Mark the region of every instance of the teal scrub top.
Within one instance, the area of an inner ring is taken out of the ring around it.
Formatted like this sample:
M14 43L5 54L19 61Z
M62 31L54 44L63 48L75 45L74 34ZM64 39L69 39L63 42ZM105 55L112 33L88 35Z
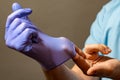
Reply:
M90 34L85 43L86 44L104 44L108 46L113 51L107 56L114 58L116 58L120 60L120 0L111 0L111 1L107 3L107 4L103 6L101 10L98 14L95 21L93 23L91 27ZM104 78L101 80L112 80L110 79Z

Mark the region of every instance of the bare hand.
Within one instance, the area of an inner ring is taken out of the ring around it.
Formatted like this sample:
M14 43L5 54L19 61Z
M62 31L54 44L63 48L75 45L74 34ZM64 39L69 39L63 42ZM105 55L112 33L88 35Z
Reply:
M105 56L101 56L97 53L100 52L103 54L108 54L112 51L109 49L110 48L102 44L88 44L90 45L86 45L84 49L84 52L77 47L76 46L76 51L77 53L76 57L73 58L73 61L82 69L84 73L91 76L104 77L108 77L110 78L119 80L120 68L120 64L118 60Z

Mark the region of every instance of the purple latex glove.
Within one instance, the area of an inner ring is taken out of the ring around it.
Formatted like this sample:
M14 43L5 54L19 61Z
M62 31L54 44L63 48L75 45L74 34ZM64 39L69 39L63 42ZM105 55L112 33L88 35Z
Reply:
M47 70L53 69L54 68L58 66L66 61L71 58L75 56L76 52L75 51L75 45L69 40L63 37L59 37L59 38L52 37L46 34L41 31L34 25L32 23L28 18L27 16L30 14L31 14L32 10L28 8L24 8L24 10L18 3L14 3L12 7L13 11L8 17L6 23L6 28L5 37L6 45L11 48L21 52L26 55L36 60Z

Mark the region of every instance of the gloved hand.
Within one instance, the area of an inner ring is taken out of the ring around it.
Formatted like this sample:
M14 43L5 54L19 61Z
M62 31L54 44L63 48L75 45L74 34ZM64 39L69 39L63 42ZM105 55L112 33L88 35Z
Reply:
M5 37L6 45L10 48L14 49L21 52L26 55L36 60L47 70L53 69L54 68L58 66L66 61L71 58L75 56L76 52L75 51L75 47L73 43L69 40L63 37L56 38L48 35L43 32L36 27L28 18L27 16L30 14L31 14L32 10L28 8L22 8L18 3L14 3L12 7L13 11L8 17L6 23L6 28Z

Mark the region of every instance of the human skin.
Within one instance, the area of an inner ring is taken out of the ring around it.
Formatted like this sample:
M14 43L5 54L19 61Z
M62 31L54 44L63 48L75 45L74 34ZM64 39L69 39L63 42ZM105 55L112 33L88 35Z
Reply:
M120 80L120 61L116 59L105 56L101 56L97 53L100 52L103 54L109 54L111 51L108 47L102 44L90 44L85 46L84 51L85 57L83 57L82 58L81 53L84 53L78 48L76 49L78 53L78 55L77 56L73 58L74 62L80 67L78 68L81 68L85 74L92 76L102 77L106 77L111 78L115 80ZM82 65L79 64L84 64Z
M75 49L74 44L68 39L63 37L57 38L50 36L44 33L35 26L28 17L28 15L32 13L31 9L27 8L22 8L18 3L14 3L12 7L13 12L8 16L6 23L5 39L6 45L10 48L20 52L33 59L39 62L42 66L43 71L45 74L47 79L50 80L70 80L89 80L93 80L93 77L84 76L80 76L73 70L75 70L79 68L70 69L66 66L63 63L67 60L75 56L76 52L74 51ZM62 58L60 59L58 61L58 58ZM55 65L59 63L61 64L57 65ZM60 62L62 59L62 63ZM78 71L80 70L76 70ZM94 79L96 80L96 78ZM15 43L17 44L14 44Z
M82 69L85 74L90 75L104 77L109 77L115 79L119 78L119 77L118 73L120 72L119 69L119 61L115 59L98 55L99 50L102 54L106 54L110 52L110 50L106 47L102 45L99 46L102 46L100 49L98 45L89 45L89 48L88 45L87 45L84 50L84 55L83 52L77 47L75 47L76 53L71 56L73 49L74 51L74 46L72 42L65 38L61 37L62 38L57 38L51 37L45 34L36 28L26 16L28 16L31 12L31 10L30 9L21 9L20 10L16 12L10 15L9 15L6 26L6 34L5 38L6 42L6 45L11 48L21 52L30 57L36 60L41 64L44 65L42 66L48 70L46 72L43 68L43 70L48 79L49 80L57 80L61 79L61 75L62 75L62 79L71 80L83 80L81 79L89 80L93 80L93 78L89 77L83 78L83 76L80 76L81 74L76 73L75 69L76 70L80 71L79 69L75 67L71 70L61 63L61 64L51 68L50 69L48 63L50 60L52 61L54 57L54 61L51 63L60 62L56 60L55 61L56 57L55 56L61 55L63 57L66 57L60 53L65 54L70 58L72 58L75 63ZM33 43L32 47L35 49L31 51L31 40ZM49 61L47 55L48 54L54 55L51 57L49 57ZM53 45L48 40L48 39L54 43L55 43L54 48ZM23 31L23 32L19 31L22 27ZM49 50L53 52L54 53L49 53ZM107 67L102 67L105 65L103 64L109 64L104 66L106 66ZM20 15L15 14L17 13L20 13ZM18 43L17 45L12 43ZM112 66L112 68L109 68L109 66ZM36 41L40 41L39 45L38 42ZM23 11L23 13L21 13L21 10ZM23 34L25 36L27 37L23 37ZM14 32L16 33L18 34L14 34ZM30 44L28 43L30 40ZM30 54L29 54L29 50L30 50ZM27 41L27 42L24 41L28 40ZM43 59L47 58L46 59L46 60ZM27 51L28 51L28 52L24 52ZM42 57L44 56L45 58ZM25 12L24 14L24 10ZM36 40L37 38L38 40ZM23 44L22 42L23 40ZM47 42L47 46L46 44ZM62 73L61 71L62 69ZM110 73L111 71L111 75ZM96 79L95 77L94 79ZM18 23L20 24L17 24ZM17 25L14 25L15 24ZM59 43L60 42L62 43ZM29 47L26 47L27 46Z

